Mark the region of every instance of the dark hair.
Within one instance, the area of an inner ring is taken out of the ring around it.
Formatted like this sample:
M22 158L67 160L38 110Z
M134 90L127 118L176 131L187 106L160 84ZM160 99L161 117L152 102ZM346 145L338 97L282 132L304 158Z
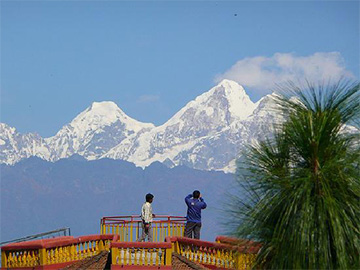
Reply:
M150 202L154 197L155 196L150 193L148 193L148 195L147 193L145 197L146 201L146 202Z
M193 192L193 198L198 199L200 196L200 191L196 190Z

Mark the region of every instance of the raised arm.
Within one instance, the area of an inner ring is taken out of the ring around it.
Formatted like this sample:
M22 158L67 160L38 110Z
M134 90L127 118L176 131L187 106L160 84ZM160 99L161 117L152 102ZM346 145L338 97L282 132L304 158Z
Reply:
M205 209L207 206L207 205L203 198L201 197L200 196L200 201L202 204L201 205L201 209Z
M192 194L190 194L185 197L185 201L188 206L190 205L190 199L192 198Z

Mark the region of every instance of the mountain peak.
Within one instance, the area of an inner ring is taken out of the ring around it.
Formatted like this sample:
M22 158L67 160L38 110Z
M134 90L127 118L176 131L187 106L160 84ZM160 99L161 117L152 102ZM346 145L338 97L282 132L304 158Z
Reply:
M97 114L98 115L104 115L119 114L124 114L124 113L117 105L117 104L111 101L103 101L101 102L93 102L89 108L86 111L90 112L91 111Z
M232 80L226 79L224 79L218 83L217 86L223 86L227 88L239 88L239 85L243 90L243 87L238 83Z
M138 130L144 127L153 127L153 124L149 123L143 123L136 120L130 117L123 112L117 105L117 104L111 101L104 101L100 102L94 102L84 111L77 116L70 124L74 126L81 126L82 130L87 126L107 126L119 121L136 130Z
M249 116L255 108L255 104L251 101L244 88L238 83L232 80L224 79L217 85L204 94L204 97L208 98L215 95L215 96L224 97L227 101L229 105L228 106L229 111L233 117L242 120Z
M234 81L224 79L217 85L213 87L208 91L198 96L179 111L162 126L175 125L173 124L180 123L180 127L184 127L184 119L188 122L192 119L192 122L187 124L190 126L208 123L208 125L205 124L204 129L210 129L214 130L215 125L218 130L221 126L228 125L235 121L236 122L246 119L251 114L255 108L255 104L250 99L241 85Z
M112 101L105 101L101 102L93 102L87 109L82 112L76 117L73 120L69 125L81 127L84 130L85 126L96 125L105 126L115 122L118 120L126 117L125 113Z
M201 101L215 95L221 97L219 96L223 96L229 99L240 97L248 99L250 102L250 99L247 94L244 88L238 83L234 81L226 79L224 79L208 91L198 96L195 100L196 101Z
M64 141L69 141L73 149L78 149L82 145L87 145L95 135L99 136L107 130L116 127L114 132L121 132L121 134L131 134L139 131L145 128L146 129L152 128L155 126L150 123L142 123L128 116L112 101L104 101L102 102L94 102L86 109L79 114L68 124L61 129L54 137L48 138L48 141L53 144L58 144L62 145ZM113 137L109 136L110 140ZM59 157L65 157L64 155Z
M273 93L263 96L262 98L255 103L256 107L256 110L263 109L266 107L268 108L273 107L276 105L275 101L279 95L277 93L273 92Z
M240 98L243 100L250 101L250 99L247 94L244 88L238 83L234 81L226 79L224 79L217 85L210 90L209 93L214 94L212 93L222 92L224 96L225 95L227 99L236 99Z

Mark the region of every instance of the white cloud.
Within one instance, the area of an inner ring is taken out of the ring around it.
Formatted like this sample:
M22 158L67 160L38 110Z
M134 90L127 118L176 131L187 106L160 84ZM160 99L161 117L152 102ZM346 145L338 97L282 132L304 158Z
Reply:
M260 56L242 59L237 62L228 70L222 74L216 76L215 81L218 82L224 79L231 79L262 94L266 93L273 89L275 85L289 80L296 81L300 81L307 80L316 83L331 80L336 80L342 77L347 78L356 78L350 71L346 70L344 60L339 52L318 52L308 56L297 56L292 53L277 53L270 57Z
M137 100L136 102L139 103L149 103L158 101L161 98L157 95L141 95Z

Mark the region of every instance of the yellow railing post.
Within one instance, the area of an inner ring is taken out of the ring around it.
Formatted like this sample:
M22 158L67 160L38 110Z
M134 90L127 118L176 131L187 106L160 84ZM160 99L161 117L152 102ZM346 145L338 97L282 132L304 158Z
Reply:
M5 251L1 251L1 264L2 268L3 268L7 267L7 258L6 253Z
M99 252L105 250L104 244L103 240L99 240Z
M120 236L119 240L122 241L124 241L124 225L121 225L120 230Z
M254 264L256 257L256 255L254 254L239 253L237 254L236 265L236 269L251 269L253 264Z
M236 265L236 269L245 269L245 267L244 254L238 253L237 256Z
M42 266L47 264L47 253L45 248L41 248L39 251L40 265L42 265Z
M219 248L218 250L217 248L215 257L216 263L217 266L221 265L220 264L220 262L223 258L224 260L224 258L223 254Z
M158 231L158 227L157 223L154 223L154 229L153 240L154 242L158 242L158 236L157 235Z
M167 266L171 266L172 264L172 248L167 248L166 250L165 261L165 265Z
M173 252L177 252L178 253L176 248L176 244L179 244L176 242L171 242L171 247L172 245L171 250L172 254Z
M119 253L119 251L117 247L111 247L111 248L112 264L114 265L118 265Z
M180 246L178 241L176 241L175 244L175 252L181 255L181 253Z
M73 243L70 247L70 257L73 262L76 258L76 248L74 244Z
M131 223L130 228L130 242L132 242L133 236L133 223Z
M105 223L103 219L101 219L100 224L100 234L105 234Z
M139 233L139 224L138 226L139 222L136 226L135 224L136 227L135 236L136 239L138 239Z
M168 218L168 236L171 236L171 225L170 218Z

